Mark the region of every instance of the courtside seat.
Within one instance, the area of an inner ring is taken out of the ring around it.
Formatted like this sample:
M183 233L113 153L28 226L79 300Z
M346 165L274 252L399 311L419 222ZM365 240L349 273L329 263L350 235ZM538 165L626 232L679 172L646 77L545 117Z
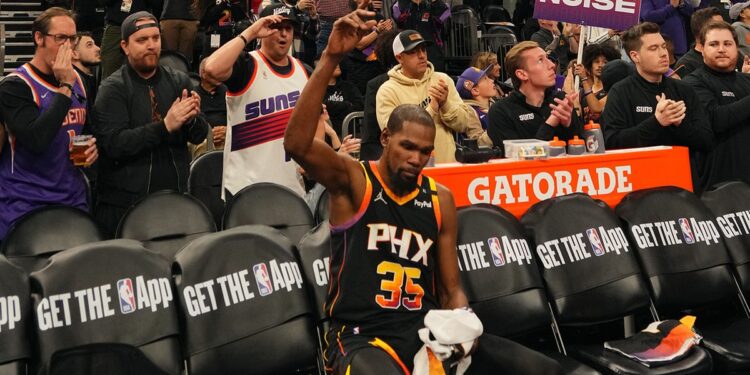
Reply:
M257 183L244 188L234 195L227 205L223 220L223 228L228 229L243 225L261 224L270 226L279 230L296 245L303 236L315 226L313 215L305 201L297 194L287 187L271 183Z
M220 227L225 205L221 197L222 178L223 168L223 151L215 150L204 154L195 159L190 166L190 173L188 179L188 192L202 202L209 210L214 218L217 227Z
M82 245L53 255L44 268L31 274L31 292L36 318L35 322L36 348L32 373L67 374L111 374L116 375L171 374L176 375L180 373L181 358L178 338L179 329L171 279L170 264L160 254L146 249L138 241L120 239Z
M607 205L584 194L577 193L550 199L534 205L522 218L522 222L534 247L556 321L555 327L566 329L574 327L592 327L619 320L630 314L647 310L649 303L648 293L631 246L619 224L618 219ZM567 353L604 373L613 374L710 374L712 366L711 358L704 349L695 346L686 358L667 365L649 368L635 361L614 355L603 348L603 340L621 339L622 335L615 337L579 337L579 342L565 346L564 334L559 334L559 341Z
M712 190L706 191L702 194L701 199L712 212L717 219L717 225L724 238L724 242L734 265L740 285L747 296L750 291L750 218L746 215L750 207L750 185L744 182L732 181L715 186Z
M78 209L66 206L48 206L36 209L30 212L17 221L7 234L0 248L0 253L4 254L11 262L23 269L28 273L41 268L46 262L48 257L57 252L83 244L100 241L104 238L89 214Z
M686 310L697 316L696 327L703 336L704 346L711 351L715 367L718 373L750 372L750 321L740 308L726 309L725 302L733 303L738 295L742 306L748 306L732 274L732 262L722 237L722 231L714 221L715 215L691 192L675 187L666 187L642 190L628 194L617 207L617 212L628 228L649 285L656 314L676 319ZM653 223L657 234L650 238L641 231ZM659 231L660 227L669 229Z
M28 277L22 270L11 263L4 256L0 255L0 375L21 375L26 374L26 365L31 355L30 345L28 332L32 318Z
M321 322L327 318L324 309L324 305L326 300L329 287L329 276L330 258L332 254L330 244L331 239L330 232L330 226L328 222L322 222L302 238L295 251L302 267L302 273L308 286L317 317Z
M294 255L291 242L277 230L266 226L247 225L204 236L192 242L176 255L173 268L182 314L182 328L188 373L193 375L216 374L288 374L317 367L316 352L317 340L314 327L314 316L297 260Z
M566 374L599 374L599 372L571 358L555 352L554 341L550 327L550 313L542 281L534 259L533 253L522 228L515 217L500 208L478 205L463 208L458 211L458 229L457 252L463 287L472 308L483 323L485 332L493 335L514 338L542 337L546 336L550 345L546 348L534 347L555 360L563 366Z
M129 209L120 221L117 232L117 238L126 238L141 241L146 248L159 252L170 261L178 251L191 241L204 235L216 231L214 220L207 208L197 199L189 195L171 191L160 191L149 195L139 201Z

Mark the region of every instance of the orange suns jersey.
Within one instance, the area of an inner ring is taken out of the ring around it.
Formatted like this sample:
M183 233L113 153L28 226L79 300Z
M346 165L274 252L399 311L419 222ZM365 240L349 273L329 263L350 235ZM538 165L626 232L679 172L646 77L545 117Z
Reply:
M362 166L366 175L367 187L361 206L355 216L348 222L331 228L331 245L332 251L330 287L326 304L326 312L334 321L358 327L361 333L377 332L388 327L402 327L404 323L418 320L421 325L423 315L429 310L437 308L435 270L437 245L441 222L440 210L436 182L427 176L419 175L416 189L404 196L398 197L385 186L374 162L363 162Z

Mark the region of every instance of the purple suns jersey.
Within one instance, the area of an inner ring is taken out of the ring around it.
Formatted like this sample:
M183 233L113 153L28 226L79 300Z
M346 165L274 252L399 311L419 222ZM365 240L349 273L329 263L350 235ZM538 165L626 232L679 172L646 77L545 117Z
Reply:
M71 96L71 105L65 118L53 140L43 153L35 153L16 142L13 136L9 134L9 145L3 148L0 157L0 239L4 238L10 226L25 213L42 206L56 204L71 206L82 209L87 209L85 180L70 160L69 151L72 137L81 133L86 120L86 93L80 78L76 73L76 81L73 89L75 94ZM39 108L40 113L47 110L56 94L56 86L47 82L34 71L29 64L25 64L11 74L21 79L30 89L35 102Z

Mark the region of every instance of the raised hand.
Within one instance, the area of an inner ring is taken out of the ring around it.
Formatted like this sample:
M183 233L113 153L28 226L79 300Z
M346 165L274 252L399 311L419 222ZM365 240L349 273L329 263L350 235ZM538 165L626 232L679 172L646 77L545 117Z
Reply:
M88 167L92 165L98 158L98 150L96 144L96 138L92 137L88 142L88 146L84 153L85 157L86 155L86 160L84 166Z
M569 127L571 123L574 104L578 97L578 92L573 92L566 95L564 99L554 98L555 104L550 104L551 111L551 115L557 118L560 124L565 127Z
M333 56L342 56L354 49L354 48L363 36L371 32L372 28L376 25L376 21L369 18L375 17L375 13L366 10L370 0L365 0L358 5L358 9L339 19L335 22L326 48L326 53Z
M278 30L272 28L272 25L279 23L283 21L283 17L279 15L271 15L259 19L249 26L243 33L247 40L258 38L264 38L278 33ZM246 36L245 32L250 33Z
M73 85L75 82L75 72L72 63L72 50L70 46L70 42L68 41L61 45L56 56L52 69L55 77L60 83L67 83Z

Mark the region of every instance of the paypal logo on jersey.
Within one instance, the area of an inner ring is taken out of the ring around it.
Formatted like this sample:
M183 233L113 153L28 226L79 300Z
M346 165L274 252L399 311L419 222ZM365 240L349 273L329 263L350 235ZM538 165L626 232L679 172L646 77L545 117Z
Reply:
M246 120L250 120L258 117L262 115L267 115L282 110L288 109L294 107L300 95L300 90L296 90L287 94L283 94L267 98L252 102L246 105L245 109L246 115Z

